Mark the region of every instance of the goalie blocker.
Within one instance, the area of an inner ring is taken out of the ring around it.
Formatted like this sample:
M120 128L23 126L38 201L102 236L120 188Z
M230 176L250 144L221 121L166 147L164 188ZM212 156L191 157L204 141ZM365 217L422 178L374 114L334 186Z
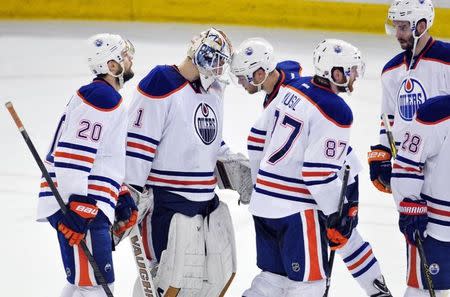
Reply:
M216 164L215 173L218 180L218 187L221 189L229 189L237 191L240 195L239 199L239 203L248 204L250 203L250 200L253 189L253 184L251 175L251 171L249 161L244 155L239 153L237 154L230 154L223 158L219 158Z

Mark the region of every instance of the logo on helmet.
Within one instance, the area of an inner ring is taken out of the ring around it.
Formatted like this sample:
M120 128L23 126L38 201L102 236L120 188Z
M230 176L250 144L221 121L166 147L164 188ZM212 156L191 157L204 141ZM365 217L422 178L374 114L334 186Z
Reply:
M96 39L95 42L94 42L97 47L98 47L102 46L103 42L101 39Z
M411 121L418 108L427 100L427 96L424 88L420 82L416 79L412 78L406 78L402 83L397 96L397 101L398 111L402 119L406 121Z
M342 51L342 47L339 45L335 45L334 47L334 51L337 53L341 53Z
M208 145L212 143L216 138L218 131L218 124L216 115L212 107L205 103L200 103L197 108L194 114L194 126L197 134L200 138L204 144Z
M247 47L245 50L245 54L249 56L253 54L253 49L251 47Z

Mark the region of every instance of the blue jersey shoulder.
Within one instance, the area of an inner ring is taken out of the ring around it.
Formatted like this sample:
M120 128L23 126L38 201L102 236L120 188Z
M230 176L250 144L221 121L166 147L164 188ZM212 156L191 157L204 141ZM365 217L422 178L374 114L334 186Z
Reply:
M277 69L283 72L285 76L285 78L283 83L286 84L293 80L297 79L301 76L302 68L299 62L288 60L280 62L276 65L276 69Z
M404 61L405 56L405 52L401 52L403 53L398 54L387 63L386 64L383 69L382 72L383 73L390 70L391 69L400 66Z
M95 108L100 109L106 111L112 110L119 106L122 100L121 95L109 84L102 80L94 80L93 82L80 88L78 91L78 93L85 103Z
M168 96L177 90L188 82L178 71L174 66L166 65L158 65L150 71L150 73L140 81L139 86L138 86L140 90L150 97L161 98Z
M431 124L437 122L446 118L450 116L450 95L445 95L443 96L439 96L429 99L422 104L417 111L416 117L418 121L425 123Z
M327 119L339 126L347 127L351 125L353 121L353 115L351 109L343 99L328 89L319 86L312 82L312 77L304 77L292 82L290 85L305 95L319 110Z
M423 58L437 60L444 63L450 64L450 43L445 42L437 40L423 56Z

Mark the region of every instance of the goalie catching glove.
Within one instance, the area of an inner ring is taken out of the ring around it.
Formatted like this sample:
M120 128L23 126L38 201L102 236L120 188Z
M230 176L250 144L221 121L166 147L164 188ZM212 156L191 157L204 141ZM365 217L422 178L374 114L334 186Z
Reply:
M220 157L217 162L215 172L216 176L218 179L218 185L220 189L231 189L237 191L240 195L239 199L239 203L248 204L250 203L250 200L253 189L253 185L250 166L248 158L239 152L238 154L229 154L224 157Z

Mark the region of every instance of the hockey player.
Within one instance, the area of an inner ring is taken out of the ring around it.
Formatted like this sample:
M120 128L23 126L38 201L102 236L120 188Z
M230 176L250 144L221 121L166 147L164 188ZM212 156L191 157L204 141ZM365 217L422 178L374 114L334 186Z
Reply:
M143 239L148 259L159 262L157 273L154 281L160 296L223 296L229 285L236 270L234 231L226 203L220 202L214 191L217 181L214 171L218 157L225 153L226 147L222 141L223 119L223 100L224 84L221 77L225 74L229 65L231 53L231 43L222 31L211 28L193 39L190 44L186 58L179 65L160 65L155 67L139 84L129 111L129 119L126 168L126 182L137 188L150 187L154 197L153 215L147 215L143 222ZM139 296L136 289L133 296Z
M289 296L306 293L297 288L303 286L296 281L303 280L316 280L321 279L318 272L314 277L314 272L325 271L327 267L320 268L318 263L309 262L309 272L299 270L307 261L308 253L317 255L317 244L322 246L323 257L314 259L326 264L326 248L323 248L321 235L317 233L315 239L307 237L296 243L285 237L298 238L287 232L285 236L277 232L277 228L282 227L300 230L306 235L319 230L319 225L325 225L324 219L314 207L289 204L283 201L302 201L303 196L311 196L303 181L295 177L277 175L272 173L272 167L267 167L271 171L262 171L266 164L260 163L267 151L272 137L276 137L277 122L283 105L293 107L291 114L306 107L301 98L288 90L297 90L298 85L320 87L325 80L317 86L310 78L300 78L302 69L298 62L286 61L276 64L272 47L266 40L259 38L250 38L242 43L233 55L231 67L232 73L237 76L239 83L251 94L263 90L267 93L264 102L265 110L251 130L248 140L248 147L253 179L256 184L255 198L250 201L250 210L254 216L257 240L257 265L263 270L254 280L251 288L244 292L244 296ZM351 217L344 219L348 224L347 236L350 238L346 244L332 244L333 248L339 247L338 252L345 260L348 267L352 274L370 296L391 296L384 283L379 266L369 244L363 240L356 230L352 232L357 223L357 214L353 212ZM348 189L347 195L349 202L345 208L355 210L358 199L357 174L362 167L350 147L345 162L352 166L352 182ZM292 205L294 214L286 216L268 212L267 204L283 208L286 212ZM315 251L304 251L310 249L304 245L309 241L315 243ZM329 40L324 48L333 50L333 41ZM286 241L288 246L287 250L280 250L278 246L284 245ZM307 296L321 296L320 290ZM302 217L302 227L294 218ZM314 222L318 230L308 230ZM308 120L308 114L301 113L302 119ZM292 143L292 153L296 154L295 143ZM291 128L295 126L285 123L281 125ZM256 192L264 195L265 203ZM297 261L302 258L303 264ZM354 59L355 65L360 63ZM316 76L313 80L321 80ZM292 163L295 157L289 159ZM341 101L342 106L348 107ZM304 139L299 141L309 141Z
M401 131L412 119L418 107L431 97L450 93L450 44L435 40L429 35L429 30L433 24L434 16L434 9L431 0L395 0L389 9L387 29L388 33L395 35L403 51L388 62L383 69L381 77L382 85L382 101L381 114L386 114L391 125L396 147L403 141ZM380 132L380 143L371 147L368 157L370 168L370 179L379 191L390 193L391 157L392 155L386 135L386 131L382 120Z
M415 232L417 231L423 246L429 267L429 271L437 296L446 296L450 289L450 229L450 207L450 186L446 172L450 163L450 120L450 95L431 98L421 105L417 111L416 116L405 128L398 154L393 166L392 181L392 189L400 214L399 226L408 243L408 257L407 288L404 297L428 296L424 273L421 267L418 251L415 245L416 241Z
M84 253L78 246L81 240L85 241L109 286L113 287L114 275L110 229L114 222L115 210L119 194L119 190L125 175L125 147L127 123L127 114L118 91L124 83L133 77L132 64L134 49L131 43L118 35L106 34L97 34L87 40L88 62L91 72L96 76L90 84L81 87L71 98L58 124L46 161L47 168L61 196L66 203L69 210L67 214L63 215L45 179L42 180L38 204L38 221L48 221L57 230L63 263L68 283L63 290L61 297L81 296L92 297L106 296L102 288L98 283ZM131 218L122 213L121 219L128 223ZM132 208L134 202L126 202Z

